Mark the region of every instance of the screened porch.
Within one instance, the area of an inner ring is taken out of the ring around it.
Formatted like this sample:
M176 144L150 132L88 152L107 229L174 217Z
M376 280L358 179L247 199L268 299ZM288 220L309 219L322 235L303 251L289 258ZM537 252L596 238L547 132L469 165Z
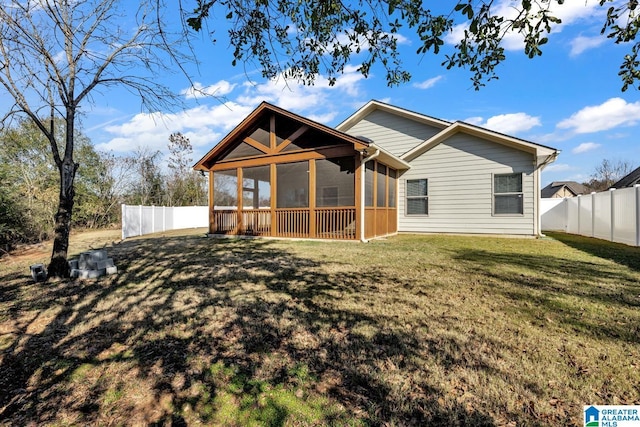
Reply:
M214 183L216 190L216 202L212 214L212 233L301 238L356 239L356 201L355 156L324 159L314 159L297 162L240 168L214 172Z
M397 171L379 160L392 157L376 148L370 149L370 142L348 135L263 102L259 107L197 163L193 168L209 172L210 234L219 234L282 237L292 238L344 239L348 240L370 238L395 233L397 229ZM366 160L374 151L376 155Z

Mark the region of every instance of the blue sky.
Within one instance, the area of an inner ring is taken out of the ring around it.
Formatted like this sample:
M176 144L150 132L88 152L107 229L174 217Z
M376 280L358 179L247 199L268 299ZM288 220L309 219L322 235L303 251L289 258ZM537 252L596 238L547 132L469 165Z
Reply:
M174 91L182 94L186 107L172 112L141 113L139 100L124 91L114 91L95 98L95 106L84 106L83 129L98 149L122 155L142 146L167 153L168 136L173 132L181 132L189 137L194 147L194 163L263 100L334 127L372 98L441 119L461 120L562 150L557 161L543 172L543 185L556 180L585 181L603 159L631 161L635 166L640 166L640 97L637 89L621 92L621 82L616 72L629 46L617 46L600 34L605 10L597 5L598 1L570 0L555 10L564 23L553 30L542 56L531 60L522 53L522 41L516 36L506 38L507 59L498 69L499 80L492 81L479 91L474 90L466 70L447 70L441 65L444 55L416 55L417 44L408 33L400 34L403 64L413 75L412 82L391 88L387 87L383 70L375 67L367 80L357 72L357 56L332 88L322 76L314 86L303 86L280 79L266 82L252 66L231 67L232 53L223 33L217 35L218 43L198 42L196 47L201 63L192 80L202 89L218 97L195 96L186 78L178 74L167 79ZM509 0L499 0L498 7L508 8ZM449 41L463 28L457 27Z

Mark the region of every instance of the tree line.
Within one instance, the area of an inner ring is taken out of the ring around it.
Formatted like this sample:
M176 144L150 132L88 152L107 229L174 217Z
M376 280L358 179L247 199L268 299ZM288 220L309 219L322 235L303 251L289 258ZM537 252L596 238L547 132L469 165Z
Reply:
M121 156L96 150L89 139L80 132L76 132L76 157L79 164L75 186L75 205L71 226L81 228L105 228L120 225L121 204L183 206L207 204L207 178L192 170L192 147L188 138L179 133L170 134L168 145L169 154L165 160L160 152L138 147L131 155ZM50 155L49 142L31 121L26 120L0 132L0 188L0 252L6 252L18 244L37 242L51 238L54 232L60 176ZM55 121L56 132L63 133L65 129L62 121Z

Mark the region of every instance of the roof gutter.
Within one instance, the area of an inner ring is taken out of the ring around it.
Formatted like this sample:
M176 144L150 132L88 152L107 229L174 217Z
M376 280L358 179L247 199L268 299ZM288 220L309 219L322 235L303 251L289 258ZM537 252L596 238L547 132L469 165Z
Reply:
M366 151L360 152L361 160L360 171L360 179L361 184L360 193L360 239L362 243L367 243L368 241L365 237L365 171L366 167L365 166L366 162L370 161L376 158L380 155L381 151L376 146L372 146L376 151L372 154L364 158Z

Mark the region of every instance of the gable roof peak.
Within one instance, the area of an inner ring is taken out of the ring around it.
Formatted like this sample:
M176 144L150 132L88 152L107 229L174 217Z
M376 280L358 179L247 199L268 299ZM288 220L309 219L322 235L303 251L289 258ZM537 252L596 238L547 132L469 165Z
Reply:
M336 126L336 129L345 132L359 122L365 117L375 111L382 111L432 126L443 129L451 125L451 122L392 105L378 100L373 99L369 101L354 113Z

